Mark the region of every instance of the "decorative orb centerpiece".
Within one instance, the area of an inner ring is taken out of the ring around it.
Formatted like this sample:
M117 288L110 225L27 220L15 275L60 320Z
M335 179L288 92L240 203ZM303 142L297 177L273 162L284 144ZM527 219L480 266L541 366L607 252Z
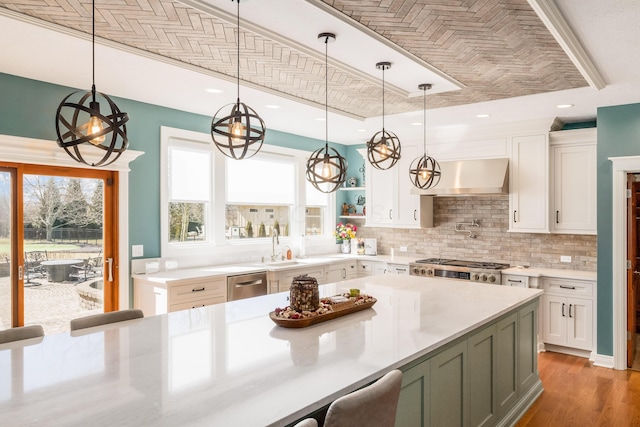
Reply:
M307 162L306 171L306 179L318 190L325 193L330 193L335 191L342 186L346 179L347 163L346 159L339 154L334 148L325 146L313 152Z
M261 148L263 143L266 131L264 122L252 108L243 103L238 100L236 103L223 106L214 116L211 127L211 134L214 144L225 156L238 160L249 158L256 154ZM230 114L220 119L217 119L222 111L229 108L232 105Z
M433 158L425 154L421 157L414 159L410 166L409 173L409 178L414 186L421 189L427 189L435 186L439 183L441 176L440 164Z
M56 114L56 124L57 144L61 147L73 158L77 161L92 166L105 166L114 162L128 148L128 141L126 127L129 118L127 113L121 112L117 105L105 94L93 90L88 92L77 91L67 96L58 107ZM109 110L106 115L101 113L100 104L109 106Z
M372 166L378 169L383 170L389 169L397 163L401 156L401 147L399 139L393 132L389 132L384 129L373 135L373 136L367 143L367 157Z

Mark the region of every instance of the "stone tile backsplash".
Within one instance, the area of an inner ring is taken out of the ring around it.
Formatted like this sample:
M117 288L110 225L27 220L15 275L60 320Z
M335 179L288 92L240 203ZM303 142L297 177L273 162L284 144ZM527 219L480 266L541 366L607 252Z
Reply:
M409 257L436 257L498 262L534 267L596 271L597 259L597 237L593 235L544 234L508 232L509 222L509 206L508 196L434 197L434 227L430 229L414 229L359 227L358 237L372 237L377 238L379 254L389 255L394 247L395 256L402 256L399 246L407 246ZM469 238L469 233L454 231L456 223L470 223L474 218L479 221L480 227L461 226L461 229L469 230L475 233L476 238ZM560 263L560 256L571 256L571 263Z

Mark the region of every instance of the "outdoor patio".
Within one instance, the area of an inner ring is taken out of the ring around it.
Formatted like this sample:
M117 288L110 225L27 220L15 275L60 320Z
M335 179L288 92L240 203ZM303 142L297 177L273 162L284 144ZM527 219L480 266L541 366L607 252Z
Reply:
M31 284L25 284L24 293L25 315L25 324L42 324L46 335L69 331L69 321L74 318L85 316L102 312L102 277L80 282L50 282L43 278L33 279ZM10 328L10 281L9 277L0 278L0 329ZM93 288L92 284L99 289Z

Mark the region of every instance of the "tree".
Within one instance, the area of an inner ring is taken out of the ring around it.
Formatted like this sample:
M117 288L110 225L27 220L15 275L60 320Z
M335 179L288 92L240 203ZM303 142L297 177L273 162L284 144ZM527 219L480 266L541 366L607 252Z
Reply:
M99 179L92 195L90 203L87 210L88 223L91 225L91 228L95 228L97 229L102 228L103 222L103 191L103 181Z
M46 240L52 240L52 231L55 227L60 225L60 220L62 216L62 201L59 189L54 177L47 177L35 175L26 175L24 179L25 203L25 222L29 222L33 226L37 228L44 228L46 232Z
M88 208L88 204L85 198L82 187L81 180L72 178L67 181L67 183L62 212L62 215L60 219L66 227L80 228L85 227L91 222L87 214Z

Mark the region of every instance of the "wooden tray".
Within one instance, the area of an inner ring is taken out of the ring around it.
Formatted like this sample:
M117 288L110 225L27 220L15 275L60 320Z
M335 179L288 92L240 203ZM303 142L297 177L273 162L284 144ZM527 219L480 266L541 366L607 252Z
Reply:
M290 319L277 317L274 310L268 314L271 320L279 326L287 328L303 328L315 324L340 317L370 308L378 301L374 297L372 300L367 302L356 305L353 301L332 304L333 311L328 312L317 316L298 319Z

